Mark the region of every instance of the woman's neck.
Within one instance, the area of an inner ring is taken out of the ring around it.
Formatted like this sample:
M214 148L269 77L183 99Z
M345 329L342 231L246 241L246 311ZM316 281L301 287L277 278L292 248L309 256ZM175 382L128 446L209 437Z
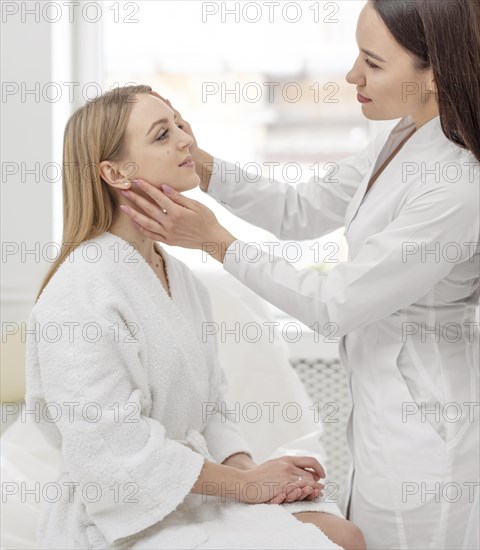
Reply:
M431 103L428 108L421 112L422 113L417 113L411 116L414 120L417 130L419 129L428 122L439 115L438 105Z
M113 222L108 230L111 233L119 237L132 244L140 253L148 263L151 263L157 256L154 246L156 241L143 235L132 223L130 219L128 219L123 215L119 215Z

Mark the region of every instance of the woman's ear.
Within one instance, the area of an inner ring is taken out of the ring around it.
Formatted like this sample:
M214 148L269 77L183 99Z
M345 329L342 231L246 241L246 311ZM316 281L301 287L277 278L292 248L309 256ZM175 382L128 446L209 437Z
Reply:
M432 70L430 70L430 76L428 80L427 81L427 91L431 93L437 93L437 86L436 84L434 75Z
M109 185L118 189L124 189L130 186L129 180L127 175L121 173L118 169L118 163L113 163L110 161L102 161L99 165L99 173L102 179Z

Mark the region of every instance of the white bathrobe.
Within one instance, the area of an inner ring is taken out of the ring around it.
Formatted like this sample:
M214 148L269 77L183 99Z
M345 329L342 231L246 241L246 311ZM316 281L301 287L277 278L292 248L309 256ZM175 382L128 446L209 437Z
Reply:
M181 261L164 252L171 291L171 299L153 270L128 242L108 232L77 247L60 267L31 311L27 341L26 372L27 378L26 409L36 411L40 429L52 444L62 450L63 468L56 487L42 494L42 514L37 535L42 549L91 548L339 548L315 526L298 521L291 512L316 509L336 513L337 507L325 502L253 505L190 493L205 460L220 463L233 453L250 451L233 422L220 413L208 414L224 401L225 378L216 358L216 340L201 334L206 322L213 322L207 289Z
M382 132L363 150L339 162L335 171L323 179L304 182L295 187L265 178L253 178L237 165L216 158L208 193L234 214L284 240L314 240L344 226L349 249L348 261L339 263L326 275L312 269L298 270L283 258L239 239L226 250L224 269L265 299L322 334L340 339L339 354L348 378L353 404L346 434L354 465L343 494L342 509L363 531L368 549L461 549L470 516L479 496L479 332L478 305L480 289L480 165L471 152L459 147L444 137L438 115L417 130L384 170L366 195L366 189L371 177L403 139L414 129L414 121L407 115L389 132Z

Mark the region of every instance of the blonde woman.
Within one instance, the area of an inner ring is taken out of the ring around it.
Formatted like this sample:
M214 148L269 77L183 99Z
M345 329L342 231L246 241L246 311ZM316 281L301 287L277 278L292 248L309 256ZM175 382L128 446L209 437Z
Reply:
M60 498L44 503L37 536L42 548L365 548L361 532L321 496L323 467L312 457L283 457L257 465L235 425L222 412L225 379L216 357L215 340L201 338L202 324L212 318L207 290L185 265L135 228L121 209L127 201L122 194L132 186L131 175L144 178L157 187L166 182L178 191L190 190L200 183L188 150L194 140L175 123L173 111L146 86L120 88L95 99L76 111L68 122L64 138L64 224L62 252L44 280L29 320L30 335L27 344L27 408L47 407L50 418L41 417L40 428L51 443L62 450L63 468L58 483Z

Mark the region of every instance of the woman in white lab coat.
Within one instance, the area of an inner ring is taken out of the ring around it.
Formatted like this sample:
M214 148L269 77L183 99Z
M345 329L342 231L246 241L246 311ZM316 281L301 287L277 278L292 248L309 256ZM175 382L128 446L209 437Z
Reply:
M465 532L479 493L479 426L478 422L479 342L478 336L480 189L480 3L476 0L432 1L370 0L359 16L356 36L360 53L346 79L356 86L363 114L370 120L401 119L391 132L383 132L362 151L340 162L334 176L293 186L263 179L254 183L238 166L213 157L195 145L190 150L202 181L201 188L240 218L268 230L282 240L318 238L344 226L350 256L325 275L311 269L298 270L288 262L232 235L219 224L212 212L203 205L163 186L164 194L140 180L138 193L130 193L130 216L145 235L171 245L204 249L223 264L223 268L265 299L325 335L331 335L332 322L340 339L339 351L351 391L353 406L346 433L354 464L344 493L343 512L362 529L369 549L479 548L475 540L465 541ZM190 133L190 128L177 111L177 119Z

